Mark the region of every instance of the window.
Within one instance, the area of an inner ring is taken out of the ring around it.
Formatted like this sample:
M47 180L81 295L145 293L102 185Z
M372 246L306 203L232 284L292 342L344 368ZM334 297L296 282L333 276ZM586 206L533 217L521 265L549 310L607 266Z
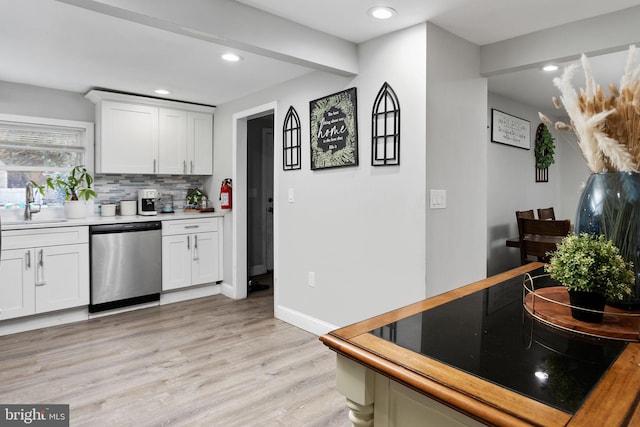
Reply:
M93 123L31 117L0 115L0 209L24 208L26 184L31 180L43 184L46 175L69 172L74 166L84 164L91 170L93 161ZM63 195L48 191L43 202L50 205L63 201Z

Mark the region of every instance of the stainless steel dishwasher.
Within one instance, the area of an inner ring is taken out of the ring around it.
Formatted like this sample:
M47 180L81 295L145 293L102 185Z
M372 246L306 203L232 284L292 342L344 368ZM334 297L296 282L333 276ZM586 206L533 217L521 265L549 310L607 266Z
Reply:
M91 292L89 311L96 312L130 305L159 300L161 290L162 272L161 263L162 259L161 221L127 223L90 226Z

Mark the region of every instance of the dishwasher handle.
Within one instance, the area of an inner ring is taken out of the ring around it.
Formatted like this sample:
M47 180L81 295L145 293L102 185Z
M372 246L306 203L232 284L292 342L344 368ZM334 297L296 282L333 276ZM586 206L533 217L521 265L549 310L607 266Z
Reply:
M161 230L161 221L147 221L145 222L121 223L112 224L94 225L89 227L90 234L103 234L114 233L135 232L144 231Z

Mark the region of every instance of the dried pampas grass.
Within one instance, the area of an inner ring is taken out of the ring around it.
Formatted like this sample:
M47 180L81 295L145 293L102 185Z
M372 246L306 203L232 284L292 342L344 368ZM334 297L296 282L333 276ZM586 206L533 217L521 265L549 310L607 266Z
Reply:
M572 64L565 69L561 77L554 78L553 83L561 92L559 99L554 97L553 102L556 108L564 107L571 121L570 125L560 122L554 123L557 130L573 130L578 138L578 144L589 168L594 172L627 171L640 171L640 72L639 55L634 45L629 48L626 66L618 88L612 83L608 84L609 96L593 78L589 62L586 55L582 55L580 64ZM585 88L576 91L571 82L578 68L582 68L585 78ZM551 121L541 113L540 119L546 123Z

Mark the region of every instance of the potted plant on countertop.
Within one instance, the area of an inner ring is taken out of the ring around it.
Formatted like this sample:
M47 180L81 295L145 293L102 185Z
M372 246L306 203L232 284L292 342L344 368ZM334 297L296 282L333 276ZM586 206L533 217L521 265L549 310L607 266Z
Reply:
M47 177L45 185L40 185L32 181L34 185L43 196L46 188L53 190L60 190L64 192L65 196L64 211L65 209L65 217L72 219L82 218L86 217L87 212L86 201L93 197L97 197L96 193L91 187L94 180L84 165L80 165L73 168L69 174L57 174Z
M550 252L550 263L545 266L545 271L549 273L551 277L566 287L569 293L572 315L575 319L592 323L598 323L602 321L605 304L607 298L620 300L631 294L635 281L635 276L632 264L623 259L614 243L603 235L596 235L583 232L579 235L570 234L561 241L555 252Z
M189 189L187 193L186 201L187 209L195 210L201 208L204 199L206 205L206 194L198 188L193 189Z

